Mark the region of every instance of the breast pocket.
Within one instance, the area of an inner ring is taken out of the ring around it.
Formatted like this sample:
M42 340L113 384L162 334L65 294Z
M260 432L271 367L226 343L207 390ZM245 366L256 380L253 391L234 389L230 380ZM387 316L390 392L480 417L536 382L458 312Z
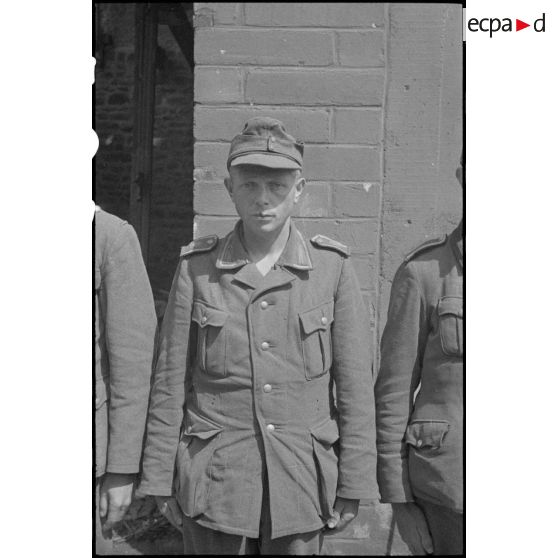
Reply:
M447 356L457 356L461 357L463 353L463 302L462 297L454 296L447 296L440 299L438 303L438 309L439 327L442 350Z
M302 352L306 378L311 379L321 376L328 372L331 367L332 361L331 328L333 321L333 314L334 304L332 300L299 314L301 333Z
M212 307L201 301L195 301L193 307L192 319L198 326L197 357L197 361L201 369L207 373L222 376L226 375L227 334L225 326L228 316L227 312Z

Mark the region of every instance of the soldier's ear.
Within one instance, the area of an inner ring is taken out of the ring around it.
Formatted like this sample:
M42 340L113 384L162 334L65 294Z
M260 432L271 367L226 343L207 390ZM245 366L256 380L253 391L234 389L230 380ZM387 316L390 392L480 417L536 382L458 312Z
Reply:
M456 177L462 188L463 186L463 170L462 166L459 166L456 170Z
M298 201L302 193L305 186L306 182L304 177L299 177L295 183L294 188L295 188L294 203L296 204Z
M224 184L227 191L232 200L233 197L232 190L232 180L230 176L224 178Z
M463 151L462 149L461 153L459 165L456 170L456 177L461 186L462 188L463 186L463 175L464 171L463 166Z

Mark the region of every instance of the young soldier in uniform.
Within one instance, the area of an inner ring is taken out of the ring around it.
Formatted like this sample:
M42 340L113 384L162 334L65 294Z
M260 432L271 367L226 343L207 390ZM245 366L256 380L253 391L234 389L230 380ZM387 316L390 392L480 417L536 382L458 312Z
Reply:
M378 479L382 501L393 503L394 515L402 517L402 522L412 522L421 534L427 550L433 542L434 554L461 554L463 550L463 489L462 478L463 444L463 292L462 288L463 258L462 223L450 235L424 244L408 255L396 274L392 287L387 322L381 341L381 364L375 387L377 432ZM462 184L462 161L456 174Z
M281 122L270 118L252 118L232 141L227 164L230 173L224 183L241 219L225 239L213 236L197 239L182 250L164 319L149 411L140 491L157 496L160 508L175 524L182 524L186 554L319 554L324 525L339 529L358 514L359 499L374 497L375 440L369 322L346 246L319 235L307 241L290 218L306 184L301 175L303 146L287 133Z

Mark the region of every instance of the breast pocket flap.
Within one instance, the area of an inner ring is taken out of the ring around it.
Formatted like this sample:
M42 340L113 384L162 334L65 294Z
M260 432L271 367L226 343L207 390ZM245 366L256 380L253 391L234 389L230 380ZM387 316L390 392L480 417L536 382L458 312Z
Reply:
M447 421L433 420L431 421L413 421L407 428L405 436L405 442L419 449L426 448L436 449L442 446L444 438L449 430L450 426Z
M192 316L192 320L196 322L199 326L203 328L207 326L222 327L225 323L228 317L227 313L221 310L209 306L201 302L195 300L193 307Z
M333 312L334 304L333 306L333 300L314 308L306 311L299 314L303 332L308 335L318 330L327 330L333 321Z

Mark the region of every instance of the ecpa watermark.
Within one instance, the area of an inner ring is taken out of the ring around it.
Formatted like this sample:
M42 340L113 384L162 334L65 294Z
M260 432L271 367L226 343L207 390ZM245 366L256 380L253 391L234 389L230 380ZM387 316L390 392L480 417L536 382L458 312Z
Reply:
M471 32L480 32L489 33L490 39L495 34L499 32L516 32L531 27L536 33L545 32L546 22L546 14L542 13L541 17L534 20L532 24L517 18L480 18L471 18L467 20L467 30Z

